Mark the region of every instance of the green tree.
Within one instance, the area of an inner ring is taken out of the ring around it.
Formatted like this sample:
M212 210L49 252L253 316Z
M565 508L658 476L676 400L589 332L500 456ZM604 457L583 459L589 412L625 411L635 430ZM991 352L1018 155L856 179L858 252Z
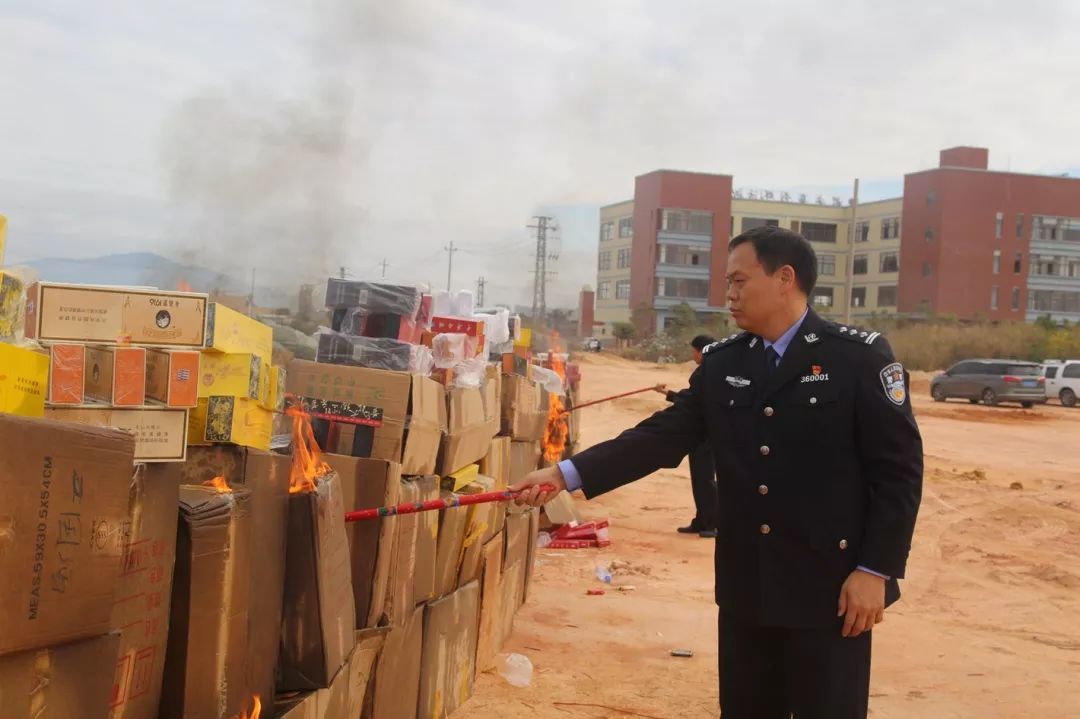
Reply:
M617 340L621 342L627 343L636 337L637 331L633 323L623 322L618 322L613 325L613 333Z
M697 326L697 316L692 307L686 301L672 307L672 324L670 328L670 333L675 334L683 333Z

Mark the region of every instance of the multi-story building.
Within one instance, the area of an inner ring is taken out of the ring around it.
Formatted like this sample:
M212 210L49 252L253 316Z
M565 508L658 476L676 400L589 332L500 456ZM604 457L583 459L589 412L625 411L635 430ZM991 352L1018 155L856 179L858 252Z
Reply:
M906 175L903 197L851 205L808 203L806 199L745 197L732 189L732 176L660 170L636 178L634 199L601 208L594 334L611 337L615 322L648 321L643 330L662 330L673 320L672 308L684 302L700 314L726 312L724 281L729 238L754 227L772 224L798 231L813 243L819 259L819 281L810 301L821 314L858 321L876 313L921 316L931 313L952 314L964 319L1031 319L1048 314L1056 320L1080 320L1080 179L988 171L986 149L955 148L941 152L940 168Z

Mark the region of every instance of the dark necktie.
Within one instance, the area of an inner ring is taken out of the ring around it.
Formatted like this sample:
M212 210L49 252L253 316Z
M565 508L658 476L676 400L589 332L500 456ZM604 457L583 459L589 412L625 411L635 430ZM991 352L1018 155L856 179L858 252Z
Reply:
M765 351L766 371L768 376L772 376L776 369L780 358L773 346L768 346Z

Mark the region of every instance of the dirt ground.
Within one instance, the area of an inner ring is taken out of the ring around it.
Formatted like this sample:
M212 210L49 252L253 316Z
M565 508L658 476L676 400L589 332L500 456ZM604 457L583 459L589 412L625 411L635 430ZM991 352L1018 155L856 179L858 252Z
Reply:
M929 373L913 377L913 398L927 453L924 496L901 602L893 606L875 633L870 715L876 719L919 718L1080 717L1080 410L1051 405L1030 410L933 403L928 394ZM693 516L686 462L678 470L661 472L591 502L576 502L584 517L611 519L613 546L600 550L540 550L531 592L506 650L527 655L535 667L532 685L514 689L493 671L478 677L475 695L458 713L470 719L652 717L658 719L717 717L716 610L712 597L712 542L673 531ZM664 381L674 388L684 387L692 365L638 364L602 354L583 358L582 399L589 400ZM648 393L583 410L583 447L607 439L665 404L662 395ZM633 585L633 591L619 592L595 580L595 565L618 560L629 566L615 574L614 585ZM694 650L693 658L674 658L668 653L675 648ZM605 596L586 596L586 589L606 587Z

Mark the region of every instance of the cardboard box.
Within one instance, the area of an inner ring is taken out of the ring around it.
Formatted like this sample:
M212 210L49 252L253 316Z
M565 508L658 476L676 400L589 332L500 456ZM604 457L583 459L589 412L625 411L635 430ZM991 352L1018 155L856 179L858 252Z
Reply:
M383 408L383 422L375 431L371 457L400 463L405 475L425 475L434 473L441 438L446 425L445 389L432 380L418 375L324 364L295 360L288 365L287 387L290 394Z
M79 408L58 407L45 410L47 418L97 427L115 427L135 436L134 460L141 462L183 462L186 456L188 411L183 409L160 408Z
M43 342L83 342L108 345L136 343L142 345L180 347L202 347L206 337L207 294L144 289L38 282L28 287L25 337Z
M184 717L232 717L249 708L250 702L246 671L251 550L250 490L233 485L231 492L219 493L215 488L185 485L180 488L180 515L168 642L159 718L180 719Z
M417 556L417 542L421 513L400 515L396 518L397 530L393 551L389 581L389 596L386 613L392 626L402 626L411 615L416 603L414 599ZM420 500L420 489L419 484L402 478L398 495L398 502L417 504Z
M285 368L277 365L272 365L270 375L270 402L268 408L279 412L284 411L287 391L287 372Z
M85 355L85 392L87 400L115 406L136 407L145 405L146 375L146 349L142 347L87 347Z
M112 679L112 670L120 638L116 633L44 649L26 651L0 658L0 716L9 719L104 719L108 711L109 695Z
M7 342L15 342L23 332L25 324L25 285L22 279L9 271L0 271L0 341ZM2 245L2 238L0 238L0 245Z
M116 667L111 695L106 705L110 719L153 719L157 717L162 687L176 551L179 492L181 473L179 464L136 464L130 493L128 520L116 537L122 544L121 574L112 610L111 628L120 634L119 653L113 660Z
M449 595L428 604L425 613L418 716L440 719L449 715L468 700L472 694L475 672L480 593L478 582L471 582Z
M524 571L523 562L517 562L508 566L504 565L500 579L497 635L498 633L497 646L503 647L512 635L514 619L523 602L523 579Z
M469 518L469 506L448 508L439 511L439 529L435 567L435 595L441 597L453 592L456 587L461 565L464 538ZM442 492L444 498L452 495L448 492Z
M489 419L485 410L484 392L479 389L458 387L447 390L448 412L448 430L443 442L439 468L440 474L446 475L468 464L477 462L487 454L492 439L498 432L498 423Z
M468 506L469 514L462 546L462 557L457 586L461 586L480 577L482 565L482 552L484 544L495 522L495 516L498 510L505 509L501 503L494 502ZM461 494L474 494L494 491L495 483L493 479L480 475L475 481L463 490Z
M192 408L197 407L201 352L185 350L148 350L146 357L146 398L151 401L178 408Z
M533 507L527 514L529 521L528 529L527 529L525 574L523 582L522 604L528 597L532 578L534 574L535 566L535 559L539 529L539 510Z
M510 465L509 484L514 484L524 479L526 475L538 468L541 454L540 442L515 442L511 442L510 453Z
M187 443L193 445L212 443L228 443L268 451L273 433L273 412L265 409L253 400L246 398L226 397L199 398L197 408L192 411L187 434Z
M496 656L502 647L501 616L500 608L502 568L504 548L504 534L498 534L483 546L482 559L481 602L477 649L476 670L481 672L493 667Z
M522 564L524 570L524 565L528 558L529 533L531 524L530 512L526 511L514 512L507 512L505 533L506 537L505 541L504 570L513 564L518 563ZM524 572L521 576L522 583L524 580Z
M386 602L399 518L387 517L376 521L354 522L345 526L351 570L352 601L349 606L355 606L355 625L362 628L377 626L387 610ZM339 476L344 506L350 510L394 504L398 503L401 486L400 465L387 461L325 454L324 459Z
M349 663L349 692L348 709L343 719L360 719L369 692L373 692L373 681L375 667L391 627L380 627L356 631L356 645Z
M411 719L417 716L417 709L420 681L422 648L425 606L421 605L413 610L402 627L392 628L387 635L375 668L373 689L370 693L370 701L366 701L362 716L366 719Z
M517 441L538 441L543 439L547 424L548 408L542 404L543 394L539 385L519 375L509 374L504 377L502 388L502 433Z
M509 486L510 470L511 444L511 437L497 436L492 440L488 454L480 461L480 470L483 475L491 477L495 482L495 490L505 489ZM505 506L500 503L494 513L494 522L489 533L485 537L485 544L497 534L501 533L505 523Z
M85 391L86 385L86 354L87 346L82 344L57 344L48 348L49 354L49 363L48 402L53 405L83 405L86 401Z
M289 505L282 640L278 689L284 691L326 688L346 661L354 641L355 615L347 533L345 528L341 478L333 473L317 479L316 490L289 495Z
M210 303L207 312L207 326L205 348L213 352L222 353L254 354L267 363L272 362L273 346L273 331L271 327L219 303Z
M41 353L4 343L0 343L0 412L31 417L42 417L44 412L49 370L49 357Z
M419 604L436 597L436 563L440 513L434 510L417 514L418 525L416 547L416 558L413 582L413 604ZM437 499L440 493L439 480L436 476L417 477L410 480L418 489L418 501L422 502Z
M478 338L484 335L485 324L483 320L475 320L470 318L466 318L439 316L433 316L431 322L431 329L435 334L445 333L464 334L469 337Z
M200 364L198 388L198 397L225 396L244 397L257 401L266 399L263 393L269 389L268 379L264 383L263 372L269 376L269 364L257 355L250 353L232 354L205 352Z
M126 432L0 414L0 508L3 543L0 553L0 577L5 578L0 593L0 655L95 636L109 632L113 599L120 576L122 547L117 534L127 521L134 441Z
M372 629L356 633L355 640L356 645L345 664L335 677L328 688L279 699L271 713L264 713L263 716L285 719L359 719L363 706L374 663L378 656L386 634L386 629Z

